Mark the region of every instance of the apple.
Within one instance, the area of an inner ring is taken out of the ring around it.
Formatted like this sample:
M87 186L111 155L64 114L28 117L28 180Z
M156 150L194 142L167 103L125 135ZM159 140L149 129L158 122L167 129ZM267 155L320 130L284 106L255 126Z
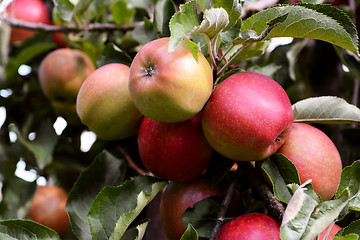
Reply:
M113 63L102 66L88 76L82 85L77 96L76 104L77 112L83 124L87 126L92 131L100 138L106 140L117 140L126 138L137 134L142 117L142 115L135 106L131 98L128 87L129 77L129 67L123 64L117 63Z
M20 20L35 23L39 23L50 24L51 22L49 14L47 8L45 4L42 0L15 0L7 6L7 11L10 17ZM27 38L32 35L36 33L36 31L32 30L17 28L12 27L10 35L10 44L19 44L23 42Z
M228 240L232 239L241 240L261 240L259 239L268 240L280 240L280 228L278 224L274 219L269 216L265 214L259 213L249 213L237 217L225 223L220 229L217 235L216 240Z
M190 119L183 122L171 123L161 122L144 117L140 126L138 137L138 147L141 160L145 168L157 176L170 180L177 181L188 181L200 175L209 163L213 155L214 151L207 142L203 134L201 124L201 112Z
M208 62L201 52L198 52L198 58L197 62L183 40L174 51L168 52L169 38L161 38L152 41L144 45L138 52L132 62L130 69L130 76L129 87L131 96L135 104L143 115L154 120L165 122L179 122L187 120L199 113L212 93L213 83L213 79L212 70Z
M336 233L342 229L341 227L335 224L334 224L331 229L329 234L327 240L333 240L334 236L335 238ZM328 226L324 231L320 233L319 238L320 239L324 239L325 235L326 235L328 230L330 226ZM317 240L315 237L314 240Z
M224 191L219 188L212 188L209 184L206 178L200 177L191 181L185 182L175 182L173 181L168 184L162 194L160 202L160 220L165 234L168 240L179 240L185 231L186 227L182 221L181 217L188 207L193 207L194 204L206 198L213 196L220 196L224 195Z
M49 53L41 62L39 68L38 76L42 90L46 97L52 101L71 103L76 103L76 98L79 90L86 77L95 71L95 67L91 59L83 52L76 49L64 48L60 48Z
M65 38L66 35L62 32L54 32L56 33L52 33L52 35L51 35L53 40L58 48L64 48L68 47L68 43L66 39Z
M214 91L204 109L202 123L204 134L210 145L219 153L224 156L237 161L251 161L262 160L276 152L279 147L283 144L289 134L289 128L293 121L293 113L291 104L288 96L283 88L274 80L262 74L254 72L240 72L232 75L219 84Z
M294 164L298 171L301 183L311 179L314 190L324 201L331 199L336 192L339 183L342 170L342 161L338 150L330 138L322 131L308 124L302 123L293 123L291 132L283 146L277 151L285 156Z
M56 231L60 236L64 234L68 229L70 224L68 215L65 209L65 207L68 195L62 188L55 186L38 186L36 191L34 197L32 204L27 215L28 218L32 220L48 227Z

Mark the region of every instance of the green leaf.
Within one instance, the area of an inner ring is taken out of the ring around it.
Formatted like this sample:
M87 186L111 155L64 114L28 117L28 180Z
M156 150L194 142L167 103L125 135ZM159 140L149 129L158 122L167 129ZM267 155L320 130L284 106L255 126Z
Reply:
M0 239L13 240L60 240L60 238L55 231L51 229L32 221L28 220L23 220L15 219L17 220L12 220L0 221Z
M63 19L65 21L71 21L72 19L73 14L74 6L70 0L53 0L54 4L54 6L60 14L62 20Z
M355 53L358 53L358 38L356 33L356 29L351 20L343 11L338 8L328 5L304 3L303 4L285 5L266 9L257 13L245 20L242 27L242 31L250 30L255 31L259 36L267 27L267 23L273 19L284 14L288 14L286 20L274 28L266 38L281 37L307 38L325 41L343 48Z
M169 22L173 14L175 14L176 10L173 1L169 0L155 0L154 9L154 22L157 29L160 33L161 36L166 37L170 36Z
M147 10L148 9L152 6L152 0L126 0L127 2L136 8L139 8Z
M360 123L360 109L353 105L348 103L343 99L338 97L332 96L323 96L321 97L315 97L309 98L299 101L293 105L294 117L294 122L310 122L332 124L347 124Z
M250 45L242 45L242 44L234 46L225 57L227 61L232 61L234 64L253 57L260 56L265 52L268 47L270 43L270 41L266 40L264 41L256 42ZM241 54L238 53L241 52Z
M37 133L36 138L32 141L28 140L17 127L15 124L9 124L9 131L15 132L21 144L25 146L28 150L32 152L36 158L37 164L40 169L44 169L46 166L52 162L52 154L55 146L58 140L58 136L49 120L46 123L42 124L38 132Z
M199 26L196 26L192 31L191 29L190 34L202 34L206 35L211 39L217 36L229 23L229 17L226 11L222 8L214 8L205 11L203 19Z
M107 64L114 63L119 63L124 64L129 66L130 65L132 60L130 56L128 54L112 43L105 47L102 54L99 58L96 63L97 67L100 67Z
M204 10L209 9L213 7L213 5L212 0L196 0L196 1L202 10L202 11L206 11Z
M287 187L287 184L295 183L300 185L300 181L298 173L294 164L283 155L281 154L275 154L270 158L265 160L262 165L262 168L269 178L273 186L273 190L275 195L277 199L285 203L289 202L292 196Z
M280 230L281 239L292 240L299 240L303 234L305 230L312 213L316 206L320 203L320 199L316 195L316 194L310 185L310 181L307 181L296 189L286 208L281 225Z
M346 236L350 234L356 234L359 238L360 234L360 219L356 219L358 220L353 221L347 226L341 229L341 230L335 235L340 237L342 236Z
M351 234L344 236L340 237L336 236L332 239L334 240L358 240L359 238L360 237L356 234Z
M215 8L221 8L225 9L229 17L229 24L222 30L225 31L229 29L235 25L240 19L241 22L241 11L242 9L239 1L237 0L214 0L213 3Z
M171 33L169 45L169 51L173 51L177 47L181 40L191 32L195 27L199 26L199 20L197 14L196 6L196 2L194 1L190 1L185 4L180 5L180 11L174 14L170 20L170 33Z
M115 186L123 182L126 172L126 165L124 159L118 159L114 156L106 151L102 151L95 159L90 166L85 169L74 184L69 194L66 206L66 209L69 215L73 232L78 239L91 239L91 234L87 216L93 201L102 188L106 186Z
M126 231L124 235L121 238L121 240L140 240L142 239L144 235L149 222L150 221L146 221L142 223L133 228L130 229Z
M198 236L196 231L194 227L193 227L190 223L187 227L186 231L185 231L180 240L198 240Z
M189 207L184 213L181 218L185 225L190 225L194 227L197 231L198 237L209 238L215 225L219 209L221 204L222 198L223 197L213 196L204 199L194 204L193 207Z
M118 1L112 6L111 11L112 16L116 24L120 25L133 23L132 22L136 12L136 10L130 6L129 5L126 0L122 0Z
M95 199L92 204L88 217L89 222L93 239L120 239L123 235L129 226L145 207L168 182L160 181L155 178L147 176L137 176L132 179L125 182L121 185L117 187L107 187L102 190Z
M138 26L133 30L132 35L133 39L134 39L141 44L145 44L157 38L157 33L154 25L149 19L145 18L144 19L144 25Z

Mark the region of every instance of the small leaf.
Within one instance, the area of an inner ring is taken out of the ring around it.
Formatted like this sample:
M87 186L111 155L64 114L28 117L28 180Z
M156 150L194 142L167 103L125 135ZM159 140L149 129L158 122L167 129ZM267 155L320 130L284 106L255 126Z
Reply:
M48 120L45 124L42 124L36 137L33 141L28 140L20 131L15 124L9 125L9 131L15 132L19 140L27 149L33 153L36 159L38 167L42 169L46 166L51 163L52 159L52 155L53 151L58 139L58 136L51 124Z
M156 0L154 6L154 22L157 29L160 32L161 36L167 37L170 36L169 22L173 14L175 14L176 10L173 1L169 0Z
M350 234L356 234L359 238L360 234L360 219L356 219L358 220L353 221L347 226L341 229L341 230L335 235L340 237L342 236L346 236Z
M180 6L180 11L179 11L173 15L170 21L170 29L171 35L169 45L169 51L173 51L184 37L190 33L195 27L199 26L199 20L197 14L196 6L196 2L194 1L190 1L186 3L181 5Z
M154 25L148 18L144 18L144 25L138 26L132 31L132 35L133 39L134 39L141 44L145 44L157 38L157 35L156 30Z
M332 124L347 124L360 123L360 109L353 105L348 103L343 99L338 97L332 96L323 96L321 97L315 97L309 98L299 101L293 105L294 117L294 122L310 122Z
M132 179L125 182L121 185L117 187L104 187L92 203L88 216L93 239L120 239L123 235L129 226L145 207L168 182L160 181L155 178L147 176L137 176Z
M74 6L70 0L53 0L54 4L54 6L60 14L62 20L67 21L71 21L72 19L73 14Z
M90 227L89 225L87 216L93 201L102 188L106 186L114 186L120 184L124 179L126 172L126 166L125 162L117 158L109 153L105 151L97 156L90 166L87 167L81 174L73 186L69 194L66 206L66 209L69 215L73 232L78 239L91 239Z
M96 63L97 67L100 67L107 64L114 63L119 63L124 64L129 66L130 65L132 60L130 56L125 52L123 51L117 46L111 43L104 48L102 54L99 58Z
M266 40L264 41L256 42L248 46L244 45L238 45L234 46L226 56L226 60L228 61L232 61L234 64L253 57L260 56L265 52L268 47L270 43L270 41ZM242 53L238 55L239 56L235 56L240 52Z
M297 171L295 165L283 155L279 154L275 154L269 159L265 160L261 167L265 172L269 178L272 183L274 193L277 199L285 203L289 202L292 196L292 195L286 185L294 183L300 184L299 176Z
M53 230L37 223L33 221L27 220L23 220L15 219L17 220L12 220L0 221L0 239L13 240L61 240L57 233Z
M210 39L217 36L229 23L229 17L226 11L222 8L212 8L214 9L207 10L205 11L203 19L199 26L196 26L191 32L190 30L190 34L195 34L195 33L207 35Z
M241 11L242 9L239 1L237 0L215 0L213 1L215 9L216 8L221 8L225 9L229 17L229 23L223 30L223 31L227 31L228 30L232 27L239 21L241 21Z
M351 20L343 11L338 8L329 5L304 3L303 4L287 5L283 5L266 9L255 14L245 20L242 26L242 31L249 30L254 30L259 36L267 27L267 23L273 19L284 14L288 14L286 20L272 30L266 38L281 37L307 38L325 41L343 48L355 53L358 53L358 38L356 33L356 29Z
M114 5L112 6L111 11L115 23L119 25L128 24L132 23L133 19L135 15L136 11L134 8L130 7L128 3L124 0L119 0L121 1L116 1Z
M140 240L142 239L144 235L149 222L150 221L145 221L135 227L128 230L125 233L121 238L121 240Z
M190 224L187 227L187 228L180 240L198 240L198 236L196 231L194 227Z

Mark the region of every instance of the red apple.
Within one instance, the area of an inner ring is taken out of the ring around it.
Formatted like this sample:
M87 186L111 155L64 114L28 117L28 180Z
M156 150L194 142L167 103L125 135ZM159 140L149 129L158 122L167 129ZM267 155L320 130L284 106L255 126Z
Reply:
M203 134L201 126L201 112L185 122L171 123L161 122L144 117L140 126L138 137L138 145L140 157L144 167L157 176L170 180L177 181L187 181L192 179L201 174L210 161L214 151L207 142Z
M102 66L88 76L82 85L78 94L76 104L77 108L77 112L83 124L87 126L92 131L100 138L107 140L114 140L123 139L135 135L138 131L142 116L132 101L128 88L129 76L129 67L123 64L115 63Z
M66 39L65 38L65 34L62 32L54 32L56 33L52 33L52 38L58 48L64 48L68 47L68 43Z
M342 161L338 150L330 138L322 131L310 125L302 123L293 123L291 132L283 146L277 152L286 156L296 167L298 171L300 179L302 183L312 178L312 184L314 189L324 201L331 199L336 192L340 179L342 168Z
M179 122L187 120L199 113L202 109L211 94L213 86L213 79L211 67L206 59L201 52L198 52L198 60L196 61L183 40L174 51L168 52L169 38L161 38L150 42L144 45L139 51L133 60L130 69L130 78L129 87L131 96L138 109L147 117L158 121L167 122Z
M293 113L290 101L284 89L274 80L262 74L253 72L240 72L230 76L220 83L214 91L204 109L202 123L205 136L211 146L222 155L231 159L241 161L251 161L262 160L276 152L277 150L284 142L289 133L288 129L291 125L293 121Z
M341 230L341 227L335 224L334 224L331 229L329 234L327 240L333 240L333 239L335 236L337 232ZM328 229L331 226L329 226L319 235L319 239L324 239L324 238L327 233ZM317 240L315 237L314 240Z
M211 187L205 178L198 178L194 180L189 182L170 182L166 187L162 195L160 203L160 220L165 234L169 240L179 240L185 231L186 229L183 222L182 223L181 217L188 207L193 207L194 204L206 198L213 196L221 196L225 193L220 189L216 189Z
M261 213L249 213L237 217L224 224L220 229L216 238L216 240L263 240L280 240L280 228L276 221L269 216Z
M33 23L39 23L50 24L51 22L49 14L46 6L43 1L39 0L14 0L7 8L9 16L17 19ZM10 44L17 44L22 42L31 35L37 31L18 28L11 28Z
M30 208L27 216L30 219L48 227L56 231L60 236L64 234L70 226L70 222L65 207L68 195L64 190L56 186L38 186L37 190L34 197L33 202Z
M50 100L60 102L75 103L78 92L82 84L88 75L95 71L95 67L91 59L83 52L77 49L61 48L51 52L41 61L38 74L41 87L44 93Z

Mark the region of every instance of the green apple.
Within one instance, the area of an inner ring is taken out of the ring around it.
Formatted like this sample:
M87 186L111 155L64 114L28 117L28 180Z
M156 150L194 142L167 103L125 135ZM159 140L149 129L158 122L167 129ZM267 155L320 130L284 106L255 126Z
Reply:
M302 183L312 178L312 184L314 189L324 201L331 199L336 192L339 183L342 170L342 162L341 157L337 148L329 137L322 131L308 124L302 123L293 123L291 132L283 146L277 152L286 156L296 167L298 171L300 179Z
M251 161L262 160L276 152L277 150L284 142L289 133L289 128L293 121L293 113L291 104L288 96L283 88L274 80L262 74L254 72L240 72L230 76L220 83L214 91L204 109L202 123L204 134L210 145L218 152L224 156L237 161Z
M130 67L130 76L129 87L131 96L138 109L147 117L154 120L165 122L179 122L187 120L199 113L202 109L211 94L213 86L213 79L212 70L208 62L201 52L198 52L198 60L194 58L184 41L181 42L174 51L168 52L169 38L161 38L152 41L144 45L136 55Z
M83 124L87 126L92 131L100 138L107 140L117 140L126 138L135 135L138 131L142 116L134 104L131 98L128 87L129 77L129 67L123 64L117 63L113 63L102 66L87 77L85 81L82 85L78 94L76 104L77 112Z

